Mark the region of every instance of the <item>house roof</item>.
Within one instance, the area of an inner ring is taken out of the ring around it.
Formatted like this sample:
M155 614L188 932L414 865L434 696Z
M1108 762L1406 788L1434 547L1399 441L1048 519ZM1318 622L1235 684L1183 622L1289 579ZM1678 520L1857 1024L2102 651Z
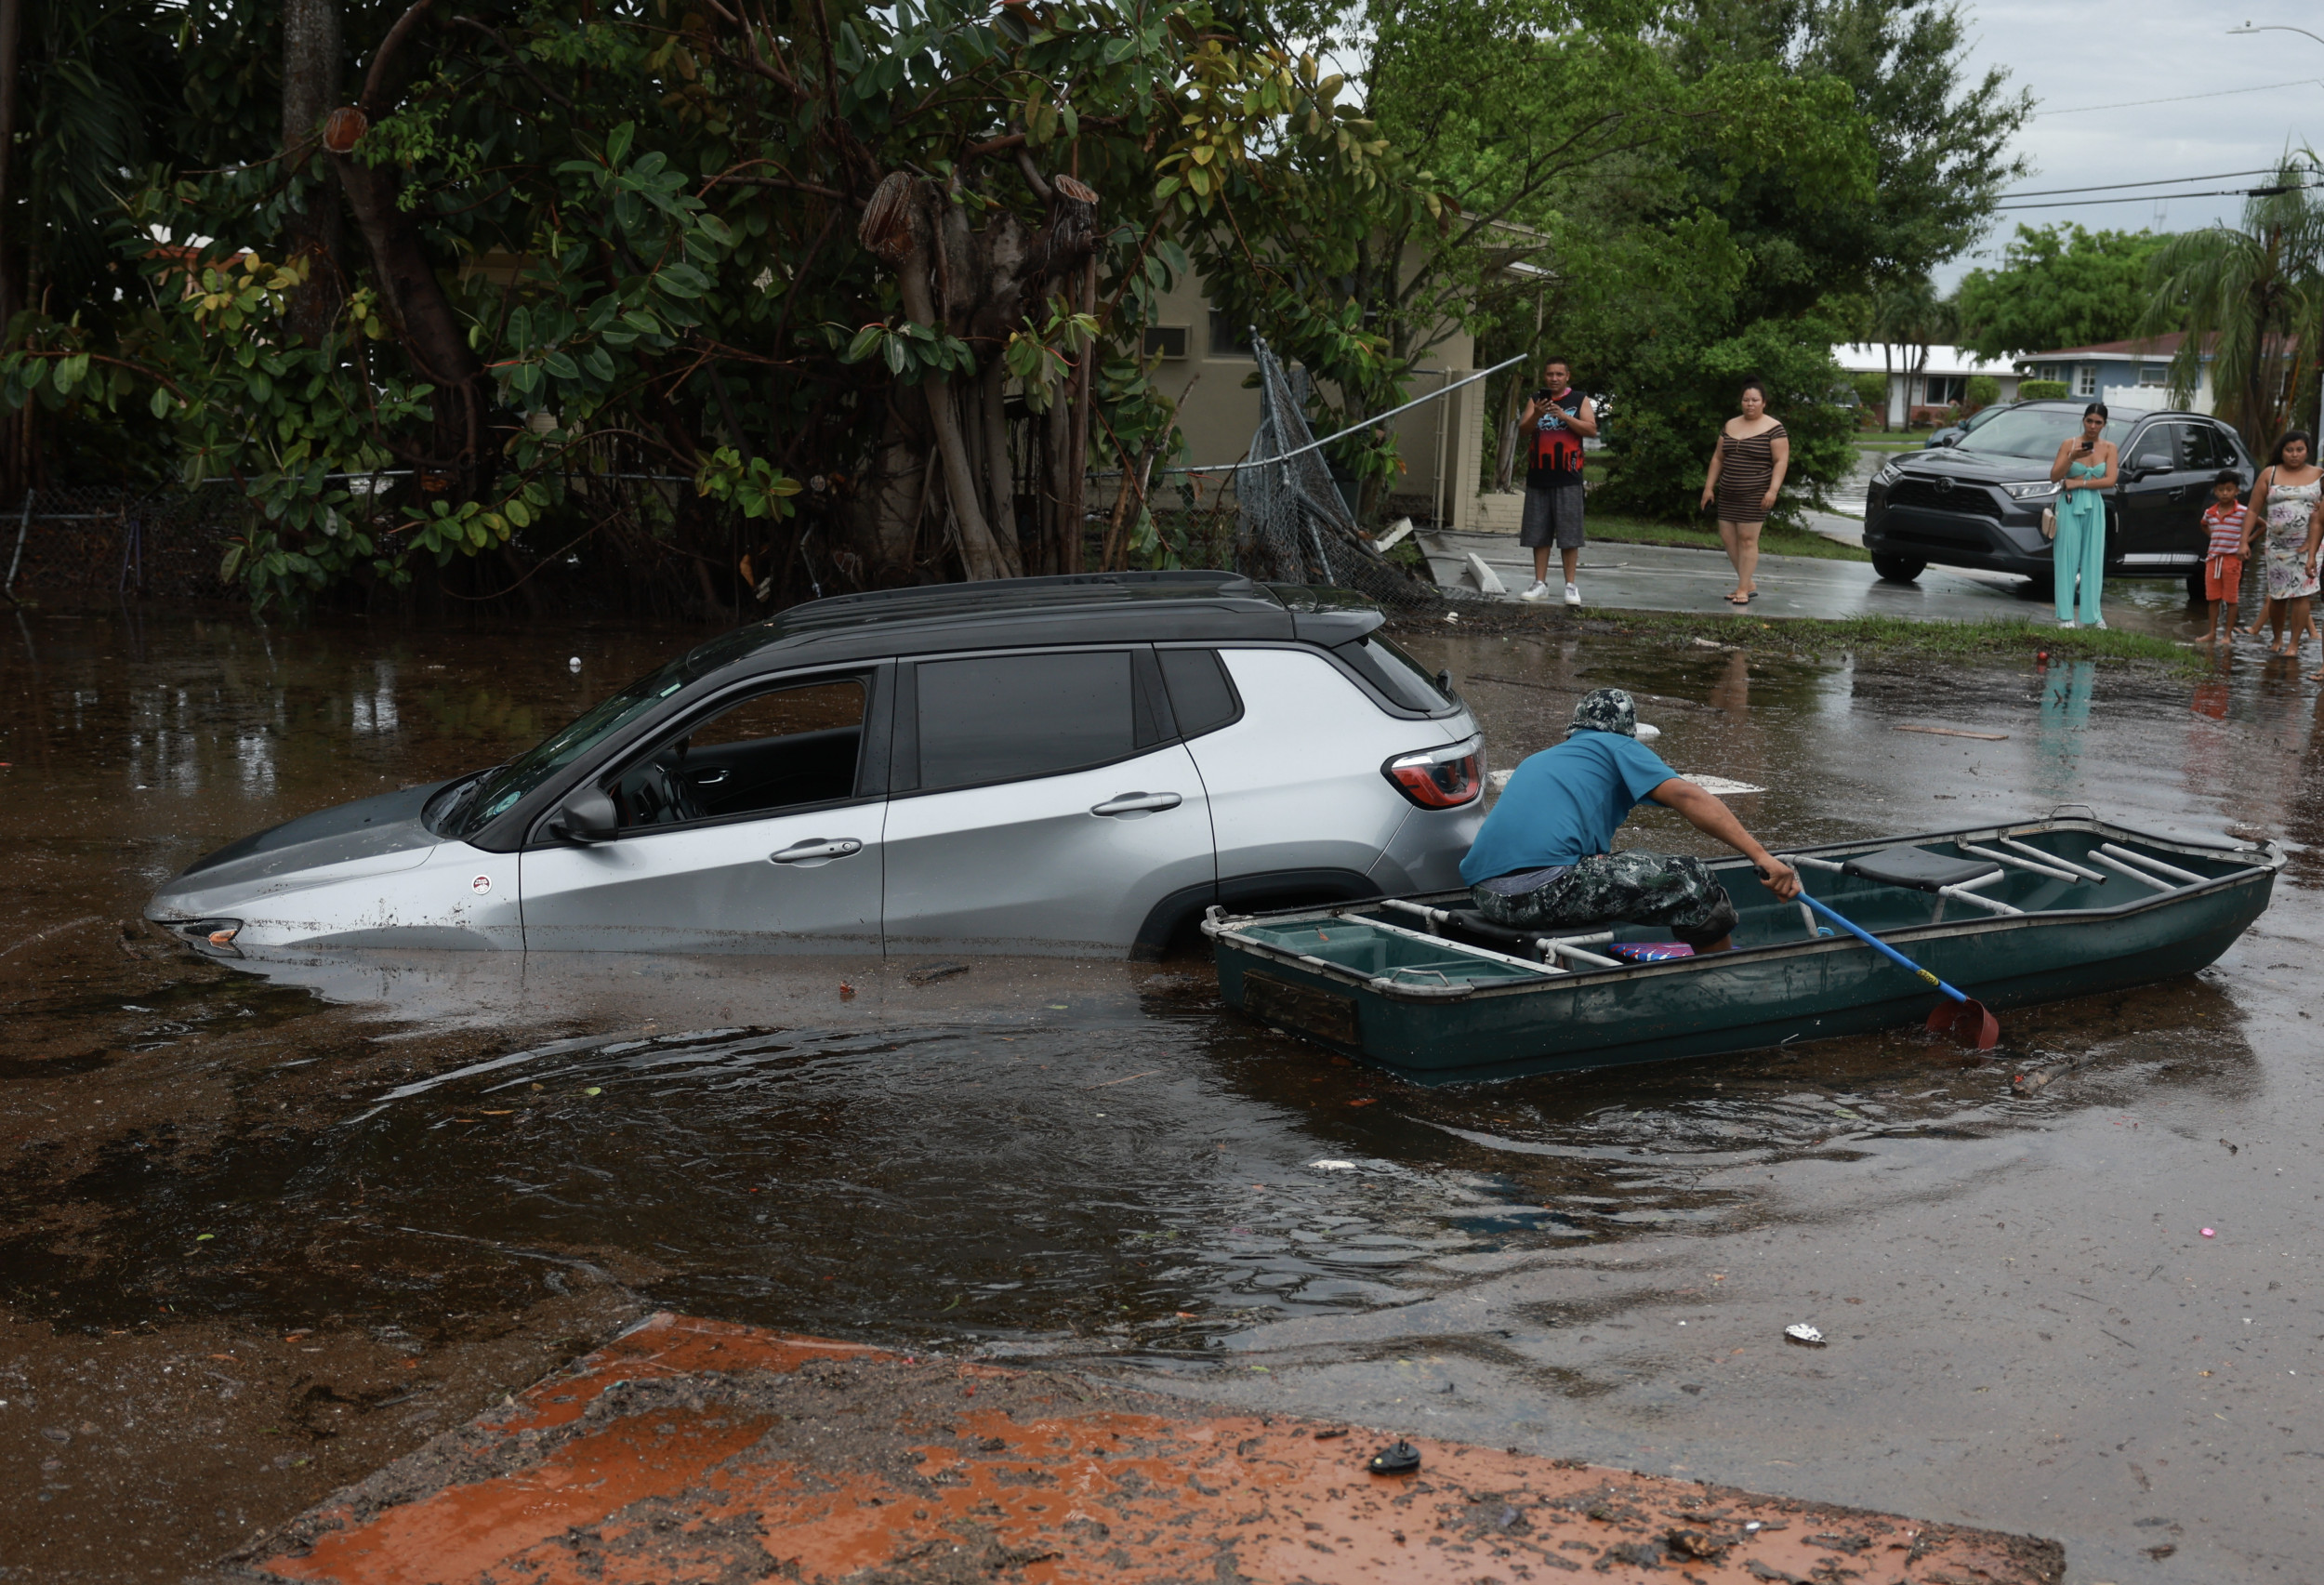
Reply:
M2019 372L2009 359L1983 359L1968 349L1944 344L1928 345L1926 363L1921 362L1922 348L1918 344L1894 343L1842 344L1833 348L1833 358L1846 373L1883 372L1944 376L1986 375L2013 377Z
M2184 332L2172 332L2142 338L2111 341L2073 348L2020 354L2016 362L2076 359L2095 361L2115 360L2148 360L2174 356L2186 339ZM2202 356L2209 358L2214 336L2207 338Z

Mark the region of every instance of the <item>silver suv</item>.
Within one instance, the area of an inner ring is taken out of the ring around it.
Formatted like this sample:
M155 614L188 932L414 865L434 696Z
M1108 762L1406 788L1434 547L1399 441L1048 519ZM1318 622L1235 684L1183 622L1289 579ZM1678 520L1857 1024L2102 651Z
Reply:
M1481 820L1484 752L1475 721L1448 687L1380 636L1381 612L1348 590L1258 584L1235 575L1183 572L1035 578L879 592L818 601L714 639L596 707L554 736L493 770L323 811L237 842L196 863L152 898L147 918L218 948L454 947L715 952L1008 952L1151 958L1185 934L1214 902L1238 909L1447 889Z

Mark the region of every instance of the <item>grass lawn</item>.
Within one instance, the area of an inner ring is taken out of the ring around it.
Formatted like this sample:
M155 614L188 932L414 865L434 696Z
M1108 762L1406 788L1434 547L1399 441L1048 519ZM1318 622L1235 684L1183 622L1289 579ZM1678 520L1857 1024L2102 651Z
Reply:
M1587 533L1591 541L1687 547L1724 553L1716 528L1653 522L1634 518L1593 513L1587 517ZM1761 539L1762 553L1868 562L1868 551L1810 531L1770 525L1763 529Z

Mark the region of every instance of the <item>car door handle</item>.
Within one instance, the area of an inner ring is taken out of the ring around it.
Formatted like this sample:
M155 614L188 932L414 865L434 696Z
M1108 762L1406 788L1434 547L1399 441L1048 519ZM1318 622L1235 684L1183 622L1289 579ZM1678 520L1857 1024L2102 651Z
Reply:
M770 862L777 864L795 864L831 860L853 855L863 850L864 844L861 840L850 839L812 839L770 854Z
M728 769L723 767L712 767L686 773L685 779L696 786L715 786L727 781L730 773Z
M1150 793L1131 792L1118 795L1090 809L1092 815L1112 816L1166 811L1179 806L1182 801L1182 796L1171 792Z

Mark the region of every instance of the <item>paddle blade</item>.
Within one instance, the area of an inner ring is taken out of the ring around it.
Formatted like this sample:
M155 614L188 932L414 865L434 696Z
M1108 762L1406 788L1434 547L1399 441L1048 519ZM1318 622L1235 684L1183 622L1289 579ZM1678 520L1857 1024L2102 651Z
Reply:
M1997 1019L1984 1004L1974 998L1959 1002L1942 1001L1930 1012L1926 1026L1933 1033L1950 1033L1961 1043L1980 1050L1990 1050L2000 1039L2000 1028Z

